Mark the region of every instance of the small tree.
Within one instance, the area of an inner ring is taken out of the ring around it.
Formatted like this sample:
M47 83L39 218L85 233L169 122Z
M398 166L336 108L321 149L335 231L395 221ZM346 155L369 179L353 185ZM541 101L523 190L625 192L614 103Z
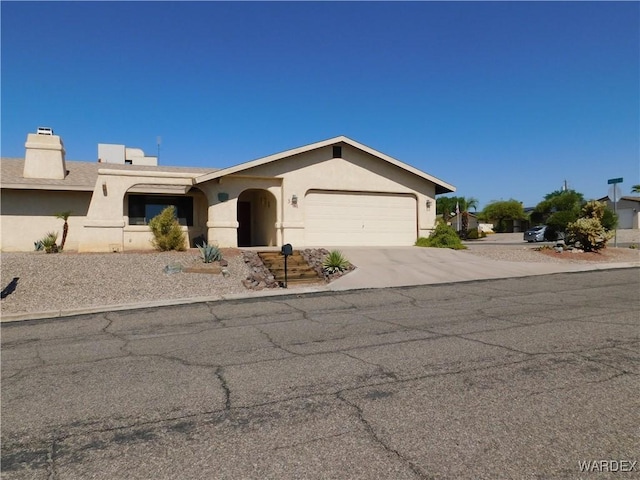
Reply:
M184 233L175 215L176 211L175 206L168 206L159 214L150 220L149 226L153 234L152 244L157 249L161 251L175 250L182 251L186 249L186 241Z
M480 218L484 220L496 222L496 232L504 232L507 228L506 222L516 220L524 220L526 216L521 202L512 199L505 201L494 201L485 206L481 213Z
M602 220L605 214L606 208L605 204L594 200L586 203L581 210L581 217L575 221L568 224L567 229L568 236L571 243L579 242L580 246L586 251L596 251L606 247L607 242L612 236L612 232L607 232L602 224Z
M73 211L66 211L55 214L55 217L64 220L63 231L59 251L63 251L66 241L68 233L68 219Z
M634 193L640 193L640 184L638 185L633 185L631 189L631 192Z
M539 224L546 224L548 228L545 234L546 239L553 241L557 239L559 233L566 232L568 224L577 220L580 216L580 210L584 202L584 195L574 190L569 189L567 190L557 190L545 195L544 200L537 205L531 215L532 222Z

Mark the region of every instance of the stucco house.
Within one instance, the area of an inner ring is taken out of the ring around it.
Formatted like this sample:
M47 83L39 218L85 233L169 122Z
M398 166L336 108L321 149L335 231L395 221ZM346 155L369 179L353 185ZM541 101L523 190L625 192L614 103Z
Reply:
M174 205L191 247L204 241L222 247L277 246L289 243L295 246L378 246L412 245L418 236L428 236L434 226L436 195L455 191L455 187L413 167L344 136L336 137L223 169L170 167L154 165L153 157L147 157L139 150L105 146L99 151L110 152L109 159L96 162L66 162L63 142L59 136L28 134L24 159L2 159L1 204L2 251L30 251L35 242L50 231L62 231L62 220L54 218L56 213L70 210L69 233L65 249L83 252L105 252L151 249L148 221L167 205ZM120 151L134 153L123 162L111 159Z
M614 203L607 197L600 198L598 201L602 202L606 202L608 208L613 211L616 210L618 217L618 229L640 229L640 196L622 196L617 202L614 209Z

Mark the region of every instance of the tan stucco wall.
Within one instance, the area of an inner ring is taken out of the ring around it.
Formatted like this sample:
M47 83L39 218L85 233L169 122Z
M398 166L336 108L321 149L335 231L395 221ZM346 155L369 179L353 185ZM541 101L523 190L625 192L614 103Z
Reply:
M206 230L208 205L207 199L203 192L196 188L189 191L186 195L194 198L193 203L193 226L184 226L183 229L189 247L195 247L197 243L203 243L197 238L202 237L206 238L207 228ZM153 248L151 243L153 236L150 229L147 225L129 225L129 214L128 210L129 198L129 194L126 194L123 201L123 208L125 225L123 229L123 237L122 248L124 251L139 250L148 250Z
M91 192L83 192L23 190L2 189L1 200L1 243L0 248L4 251L32 251L34 247L34 242L42 238L49 232L59 232L58 243L60 243L64 221L56 218L54 214L70 210L73 214L68 218L69 230L64 250L77 250L83 224L89 207Z
M417 222L418 236L428 236L435 223L435 185L406 171L348 145L342 144L343 158L333 159L331 146L307 152L247 170L238 174L207 182L201 186L215 202L209 209L209 239L221 246L237 246L237 196L244 190L250 188L263 188L272 193L278 202L276 225L279 245L290 243L303 246L305 238L305 195L310 190L331 190L369 192L406 193L415 195L418 207ZM222 202L215 200L220 192L229 194L229 200ZM293 195L297 196L297 206L292 204ZM431 201L431 208L427 210L427 200Z
M108 252L124 250L124 228L126 224L126 219L124 213L124 198L129 189L138 185L178 185L191 186L194 174L186 174L163 172L148 172L101 169L95 185L85 223L81 236L78 250L82 252Z

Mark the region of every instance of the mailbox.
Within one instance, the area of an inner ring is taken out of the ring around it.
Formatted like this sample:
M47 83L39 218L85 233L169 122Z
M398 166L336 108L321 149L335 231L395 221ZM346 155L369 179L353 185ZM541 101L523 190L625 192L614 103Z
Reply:
M293 253L293 248L291 244L286 244L281 247L281 252L284 256L284 283L282 286L287 289L288 278L287 269L287 257L292 255Z

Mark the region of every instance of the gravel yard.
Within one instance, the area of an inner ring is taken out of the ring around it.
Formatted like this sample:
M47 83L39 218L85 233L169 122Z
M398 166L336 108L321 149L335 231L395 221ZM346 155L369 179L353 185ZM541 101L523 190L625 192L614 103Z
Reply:
M179 263L185 267L194 264L202 264L197 250L181 252L107 253L102 254L74 253L47 254L42 252L14 253L2 253L2 289L6 288L14 278L18 279L15 291L2 300L2 314L8 314L113 305L152 301L204 297L222 298L222 295L247 292L241 281L250 273L239 250L223 250L224 257L228 262L229 277L218 274L180 273L166 274L163 270L165 266Z
M193 273L184 272L168 274L163 271L165 266L178 263L185 267L196 264L202 265L198 251L176 252L113 253L97 254L66 252L58 254L48 254L41 252L13 253L2 253L1 278L3 293L1 308L3 314L19 314L37 312L51 312L73 309L111 306L154 301L165 301L203 297L220 299L227 295L252 293L243 286L242 282L250 273L249 267L244 262L241 251L236 249L223 249L224 258L229 262L228 269L229 275ZM519 262L585 263L604 262L639 262L640 250L627 248L608 248L602 254L588 254L556 253L552 250L535 251L537 245L522 243L522 234L497 234L477 242L468 242L468 253L496 260Z

